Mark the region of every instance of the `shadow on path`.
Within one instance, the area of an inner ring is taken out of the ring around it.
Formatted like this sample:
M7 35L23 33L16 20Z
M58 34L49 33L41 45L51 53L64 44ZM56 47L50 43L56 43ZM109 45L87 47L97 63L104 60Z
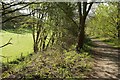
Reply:
M95 39L91 39L93 43L94 46L92 50L93 60L94 58L94 64L93 69L89 77L92 78L98 78L102 80L107 79L112 80L116 79L114 80L119 80L120 78L120 71L119 73L120 67L120 57L119 59L120 55L120 49L112 47L107 44L106 44L103 42L99 40Z

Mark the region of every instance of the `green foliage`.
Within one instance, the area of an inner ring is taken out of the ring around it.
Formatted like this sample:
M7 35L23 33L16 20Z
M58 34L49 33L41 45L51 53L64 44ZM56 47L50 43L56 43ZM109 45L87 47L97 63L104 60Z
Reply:
M90 64L91 59L90 55L87 54L89 53L78 54L74 51L68 52L64 52L64 54L59 51L59 49L54 50L50 49L48 49L48 50L44 52L40 52L39 54L35 54L32 56L25 59L26 60L22 62L18 65L16 65L13 67L8 71L3 73L2 76L3 77L7 78L11 75L16 75L14 76L18 77L18 75L22 75L19 77L25 76L26 78L31 77L37 76L43 78L81 78L85 76L87 71L88 72L91 68L91 62ZM12 72L11 74L9 73Z
M117 23L119 18L118 17L118 10L117 3L113 2L110 3L104 4L100 4L96 10L95 13L94 17L91 17L88 21L87 26L87 30L86 28L87 32L86 32L90 37L90 35L93 36L106 39L109 39L115 42L112 43L116 43L116 40L118 40L118 30L117 25L118 27Z
M117 14L118 16L117 12L118 14L117 10L117 6L113 4L109 3L106 5L102 4L98 6L97 10L96 8L95 16L89 20L88 27L88 32L89 30L88 34L91 33L89 34L100 36L111 38L117 38L117 35L118 31L116 27L117 27Z
M77 26L73 23L72 19L76 21L77 21L77 16L75 15L76 13L76 4L74 3L50 3L44 2L46 3L33 4L29 6L29 10L31 10L35 13L30 16L32 17L27 17L25 22L27 24L21 25L24 27L30 26L32 27L33 35L34 45L34 49L35 53L38 49L38 51L46 50L48 47L53 46L53 42L55 44L64 43L66 43L62 45L69 44L71 45L67 45L67 47L72 47L70 46L75 44L78 31L78 26ZM70 38L70 40L67 39L68 38ZM66 39L65 38L66 36Z
M20 28L18 29L7 29L6 32L12 33L19 34L23 35L28 33L32 33L33 32L29 29L24 28Z
M120 47L120 42L118 40L114 39L102 39L102 41L115 47ZM113 44L113 42L114 42L114 43Z

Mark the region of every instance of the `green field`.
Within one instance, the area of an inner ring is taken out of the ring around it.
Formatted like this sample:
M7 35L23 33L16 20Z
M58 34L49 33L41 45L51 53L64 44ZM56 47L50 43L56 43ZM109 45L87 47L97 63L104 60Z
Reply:
M9 59L8 57L9 61L15 60L16 58L20 58L22 52L24 57L25 56L31 53L32 51L33 53L33 51L32 47L33 49L32 45L33 47L32 34L28 33L20 34L9 32L5 31L1 31L0 33L0 37L2 40L0 41L2 41L0 45L0 46L8 42L8 41L11 37L13 39L11 41L12 45L10 44L2 48L0 51L2 50L2 54L1 52L0 55L9 57ZM7 60L7 58L2 58L2 62L6 62Z

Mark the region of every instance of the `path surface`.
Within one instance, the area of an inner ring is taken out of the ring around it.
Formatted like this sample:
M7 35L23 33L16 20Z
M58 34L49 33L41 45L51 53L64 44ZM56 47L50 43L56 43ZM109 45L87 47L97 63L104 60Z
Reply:
M107 79L112 80L116 79L114 80L120 80L120 57L119 59L120 55L120 52L118 48L115 48L108 45L103 42L100 42L102 41L96 39L92 39L92 40L94 44L94 48L92 49L93 53L94 65L92 73L90 75L91 78L98 78L102 80Z

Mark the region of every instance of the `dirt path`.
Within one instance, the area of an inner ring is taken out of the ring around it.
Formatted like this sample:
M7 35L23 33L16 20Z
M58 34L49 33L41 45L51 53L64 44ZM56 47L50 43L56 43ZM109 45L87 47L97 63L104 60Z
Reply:
M119 59L120 55L120 52L118 48L115 48L108 45L103 42L100 42L102 41L96 39L92 39L92 40L94 44L94 48L92 49L93 51L94 65L92 73L90 75L91 78L98 78L102 80L107 79L112 80L116 79L114 80L120 80L120 57Z

